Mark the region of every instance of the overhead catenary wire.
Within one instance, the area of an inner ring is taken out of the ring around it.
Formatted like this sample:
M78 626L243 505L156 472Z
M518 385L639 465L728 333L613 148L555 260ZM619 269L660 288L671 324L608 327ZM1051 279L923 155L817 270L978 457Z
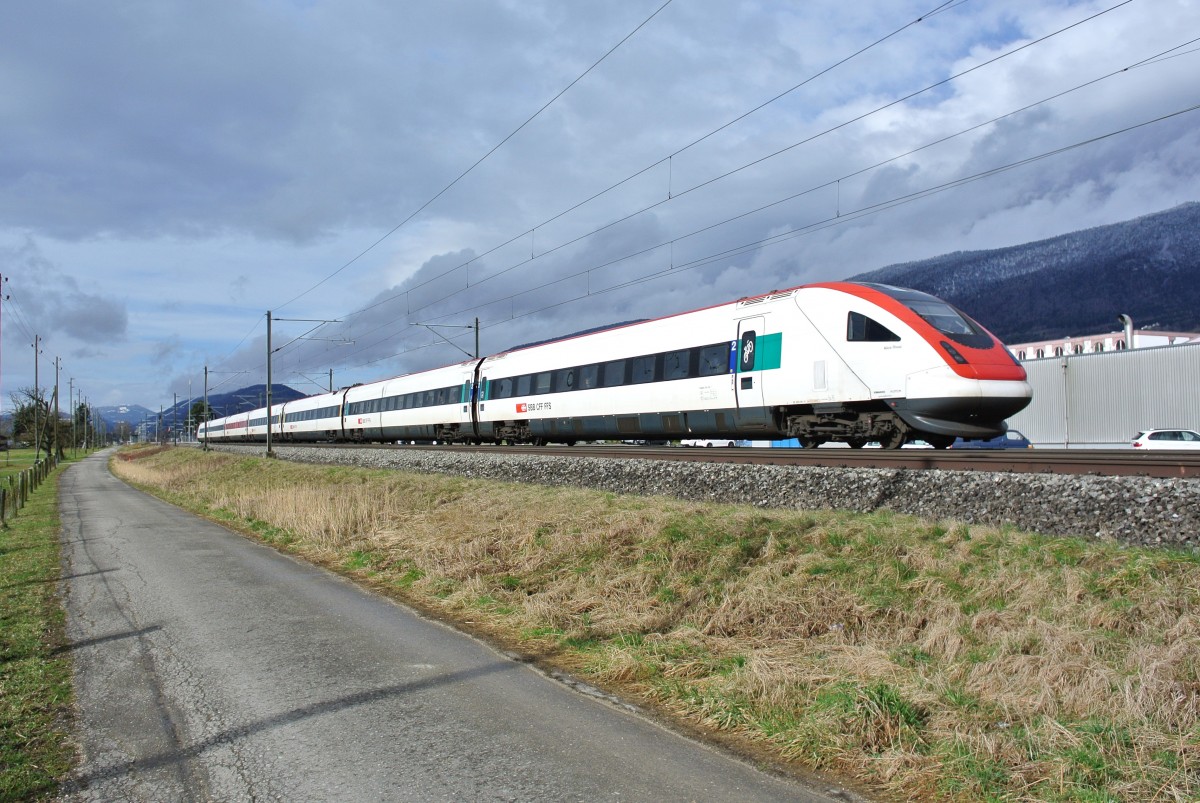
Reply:
M955 133L924 144L862 168L847 173L772 202L738 214L679 236L672 238L618 259L619 261L644 254L714 229L824 188L857 176L950 140L1063 97L1136 68L1159 62L1172 53L1195 43L1200 39L1193 39L1124 67L1109 72L1105 74L988 120L963 129ZM531 259L524 259L516 264L495 273L469 286L474 288L500 277L509 272L571 245L593 234L667 203L665 199L649 205L616 221L547 250ZM443 302L464 290L460 288L433 299L411 311L418 311ZM362 309L370 309L400 298L411 292L412 288ZM560 283L562 279L556 279L534 287L522 292L526 294ZM371 342L351 354L364 351L385 341L386 339ZM389 325L385 323L376 328L359 333L359 337L370 334ZM987 63L993 63L1005 55L1010 55L1022 48L1017 48L991 60ZM491 301L468 309L478 309L498 302ZM891 102L880 107L876 111L894 106L896 102ZM957 75L963 75L978 68L974 66ZM1080 23L1074 23L1057 32L1058 34ZM905 96L910 99L921 93L919 91ZM923 91L946 82L942 80ZM593 270L604 266L593 266ZM738 172L734 170L726 175ZM835 128L845 126L839 124ZM811 141L811 137L805 141Z
M467 265L526 236L536 229L556 220L681 154L694 146L792 93L822 76L880 45L907 29L939 14L966 3L969 0L946 0L927 12L813 74L788 89L757 105L684 145L651 165L540 223L532 229L517 235L468 261ZM285 307L312 291L356 262L401 228L469 173L597 66L662 11L671 1L666 2L578 77L501 142L415 212L320 282L276 308ZM404 292L410 292L464 267L460 265L409 288ZM356 315L394 299L393 297L345 314L344 318ZM262 321L257 322L234 348L233 353L255 332Z
M835 226L840 225L939 193L982 180L1151 125L1200 110L1200 102L1174 112L1023 159L880 202L844 212L798 229L749 242L678 265L671 269L661 269L650 274L599 290L586 293L527 311L488 325L484 328L536 314L587 298L605 294L671 275L700 268L715 261L747 253ZM549 284L556 284L578 278L591 271L663 248L667 244L661 243L635 253L558 279ZM524 291L507 297L492 300L485 305L478 305L449 312L440 317L458 316L500 302L525 295L532 291ZM356 368L364 367L395 357L393 353L351 367ZM439 344L432 343L418 348L423 348Z
M743 164L731 170L652 203L520 261L477 282L474 287L493 280L537 259L559 251L693 192L708 186L858 122L945 85L953 81L1098 18L1134 0L1125 0L1117 4L964 70L895 99L874 109L827 128L765 156ZM495 247L466 261L411 286L391 297L348 313L346 317L359 314L409 294L476 262L489 254L526 236L529 232L524 232ZM415 309L409 307L408 312L413 313L451 297L444 296ZM534 228L540 228L561 217L564 212L548 219ZM664 158L631 178L665 162ZM629 179L609 187L606 193ZM586 200L566 211L578 209ZM887 39L890 35L879 40L876 44ZM599 197L603 192L592 197Z
M478 254L465 262L407 288L405 292L416 290L442 278L528 236L534 231L558 220L664 164L711 137L798 90L820 77L877 47L907 29L931 17L967 2L967 0L948 0L935 8L822 69L782 92L742 113L623 179L557 213L533 226ZM353 310L348 316L365 312L396 297Z
M658 8L611 48L602 56L475 162L407 217L346 263L314 285L276 308L283 309L319 287L348 268L417 216L441 197L492 155L610 56L627 41L663 11L673 0L667 0Z
M410 293L531 234L537 229L555 221L672 159L711 137L798 90L820 77L877 47L907 29L941 13L968 2L968 0L946 0L927 12L816 72L784 91L736 116L717 127L696 138L645 168L541 222L532 229L521 233L457 266L406 289ZM285 307L312 291L347 268L401 228L469 173L577 83L656 16L669 4L669 0L658 9L520 126L424 205L353 258L321 281L279 307ZM396 298L392 298L345 313L347 317L359 314ZM257 322L234 348L234 353L257 328Z
M1108 13L1108 12L1127 4L1131 0L1126 0L1126 3L1120 3L1112 7L1090 17L1075 23L1061 30L1066 30L1072 27L1075 27L1091 19L1093 19L1101 14ZM388 302L388 301L392 301L399 297L403 297L404 293L392 297L388 299L384 299L384 300L371 305L367 307L361 308L358 312L364 311ZM731 220L741 218L753 213L756 210L751 210L753 211L743 213L733 218L729 218L724 221L717 223L712 226L706 228L710 228L721 225ZM565 279L561 278L553 281L554 282L549 282L545 284L538 287L532 288L529 290L525 291L525 293L529 293L534 291L540 288L543 288L557 283L561 283ZM498 303L504 299L495 300L489 301L484 304L472 307L466 309L477 309L481 307ZM358 352L352 352L355 353L360 353L365 350L369 349L371 346L378 345L378 343L383 341L376 341L366 345L363 349L359 349ZM436 304L446 300L448 298L454 296L453 292L450 296L445 296L434 300L429 304ZM693 232L687 235L683 235L680 237L674 238L667 242L669 243L673 243L681 239L685 238L689 236L694 236L695 232ZM395 356L394 354L382 358L364 363L359 366L354 367L361 367L361 365L367 365L375 363L387 358ZM439 278L444 278L444 276L457 269L456 268L442 274L438 277L434 277L426 282L424 283L435 281ZM472 285L473 287L483 283L483 281L490 281L490 279L495 278L495 275L492 275L483 280ZM1028 43L1022 46L1022 48L1029 47L1038 42L1042 41L1047 37L1043 37L1043 39ZM903 98L901 98L888 105L893 105L896 103L902 102L906 99L910 98L914 95L910 95ZM856 175L866 170L872 169L871 166L847 175ZM916 151L910 151L906 153L908 154L903 154L892 157L893 160L915 152ZM650 249L645 249L640 253L644 253L647 251L654 250L655 248L662 247L665 243L654 247ZM946 80L941 82L937 83L931 86L937 86L945 83L945 81L952 80L953 78L944 79ZM443 315L439 316L439 318L446 317L446 315L461 314L459 311L455 313L450 313ZM690 188L686 191L692 191L703 185L698 185L695 187ZM973 69L978 69L983 66L986 66L986 63L985 64L977 65ZM931 143L921 147L930 147L937 142ZM539 310L534 310L524 314L533 314ZM744 169L754 163L748 163L747 165L739 169ZM762 158L764 159L769 158L772 156L778 154L772 154ZM717 179L713 179L706 183L710 183L713 181L718 180L722 177L717 177ZM634 255L629 255L622 258L625 259L629 258ZM414 288L410 288L405 292L411 292L415 287ZM545 256L548 252L542 252L544 253L538 256ZM848 124L854 121L849 121L843 124L844 125ZM803 143L797 143L790 147L796 147L796 145ZM758 211L762 211L760 210L767 207L760 207ZM593 267L592 270L596 269L601 266ZM407 349L404 351L411 351L415 349ZM1155 58L1166 58L1160 55L1160 56ZM480 257L475 257L476 260L484 255L480 255ZM1017 112L1010 112L1009 115L1016 113ZM781 203L778 201L771 205ZM987 63L991 63L991 61L996 61L993 59ZM925 88L927 89L922 91L928 91L929 88ZM944 139L938 142L943 141L948 138L943 138ZM377 331L378 329L370 330L371 331ZM425 307L420 307L417 309L422 309ZM975 126L971 128L976 128L979 126ZM655 164L661 164L661 160L660 162ZM944 7L948 4L943 4ZM648 207L648 209L653 208L653 207ZM979 124L984 126L986 124ZM470 264L469 262L463 264ZM604 291L607 292L612 289ZM1129 69L1128 67L1123 69ZM1045 102L1044 100L1039 102ZM880 108L886 108L885 106ZM1029 108L1028 106L1023 108ZM971 129L965 129L967 130L973 130ZM847 213L848 215L853 213ZM538 225L544 225L543 223ZM519 238L513 238L518 240ZM718 258L717 256L712 258ZM569 276L564 278L570 278ZM568 301L563 303L569 303ZM517 316L522 318L523 316ZM424 346L420 347L424 349ZM996 59L1003 57L1001 56ZM848 219L853 219L851 218L848 217ZM1014 50L1010 52L1015 52ZM1095 80L1100 80L1099 78ZM1089 83L1094 83L1093 81ZM960 134L966 132L961 132ZM646 211L645 209L641 211ZM562 247L561 245L557 247ZM461 265L457 267L462 267ZM558 306L557 304L553 306ZM953 136L957 136L957 134ZM995 118L998 119L1000 118ZM758 160L761 161L763 160ZM521 263L524 264L526 263ZM430 305L425 305L428 306ZM353 314L355 313L350 313Z

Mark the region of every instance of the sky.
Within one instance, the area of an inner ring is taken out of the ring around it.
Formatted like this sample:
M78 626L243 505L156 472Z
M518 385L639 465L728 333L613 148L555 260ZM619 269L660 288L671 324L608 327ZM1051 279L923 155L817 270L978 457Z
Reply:
M63 400L71 386L93 405L158 405L203 394L225 392L266 381L267 312L271 312L272 379L306 393L374 380L465 360L479 346L484 354L609 323L659 316L955 251L996 248L1117 222L1200 199L1200 0L893 0L867 3L698 0L396 2L392 0L129 0L101 3L9 3L0 38L0 397L37 385L50 393L58 361Z

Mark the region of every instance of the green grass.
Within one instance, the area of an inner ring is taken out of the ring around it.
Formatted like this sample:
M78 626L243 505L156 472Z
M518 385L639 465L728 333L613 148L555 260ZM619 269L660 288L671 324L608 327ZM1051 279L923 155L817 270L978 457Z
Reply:
M320 468L177 452L141 461L145 486L269 541L273 528L287 529L289 550L384 587L447 618L468 620L515 650L553 663L692 725L772 751L776 758L831 772L898 799L1096 801L1200 799L1200 565L1199 555L947 522L929 522L889 513L763 510L380 471ZM325 478L342 496L361 491L381 517L373 524L352 516L338 533L306 534L296 515L296 489L314 489Z
M11 521L8 529L0 530L0 800L38 800L53 797L61 780L71 768L75 756L68 742L72 694L69 656L65 648L65 616L55 592L60 574L59 518L57 507L57 480L60 472L53 473L31 497L29 503Z

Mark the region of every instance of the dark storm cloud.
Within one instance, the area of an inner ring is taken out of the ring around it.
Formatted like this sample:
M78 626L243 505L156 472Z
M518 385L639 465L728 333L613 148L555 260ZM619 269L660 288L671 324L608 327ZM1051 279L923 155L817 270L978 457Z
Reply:
M480 317L484 352L619 320L655 316L955 250L1002 246L1156 211L1195 197L1199 127L1182 118L917 200L906 197L1170 112L1188 103L1198 56L1184 51L969 133L966 129L1168 50L1200 22L1193 0L1142 0L953 80L947 79L1107 8L1090 0L949 4L908 0L867 9L835 0L794 3L675 2L406 225L398 225L516 129L662 4L659 0L618 4L479 2L439 3L137 0L95 4L11 3L0 33L0 248L37 242L61 269L55 290L28 300L31 317L68 340L131 337L134 345L103 374L114 395L126 385L161 393L161 375L145 379L144 361L165 358L199 382L203 364L243 371L246 383L264 381L264 310L284 308L285 317L337 319L278 351L277 381L323 374L332 366L349 381L456 361L463 355L417 322L463 326ZM275 344L303 335L310 324L279 322ZM444 329L458 346L473 350L473 332ZM862 48L922 17L876 47Z

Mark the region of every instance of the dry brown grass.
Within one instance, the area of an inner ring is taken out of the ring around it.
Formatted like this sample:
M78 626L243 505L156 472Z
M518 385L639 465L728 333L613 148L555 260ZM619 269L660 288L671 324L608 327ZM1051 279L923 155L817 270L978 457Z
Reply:
M113 466L122 477L452 618L480 623L496 639L698 724L766 746L781 758L828 770L913 799L1186 800L1200 795L1200 561L1183 555L894 516L761 510L432 476L296 465L189 449Z

